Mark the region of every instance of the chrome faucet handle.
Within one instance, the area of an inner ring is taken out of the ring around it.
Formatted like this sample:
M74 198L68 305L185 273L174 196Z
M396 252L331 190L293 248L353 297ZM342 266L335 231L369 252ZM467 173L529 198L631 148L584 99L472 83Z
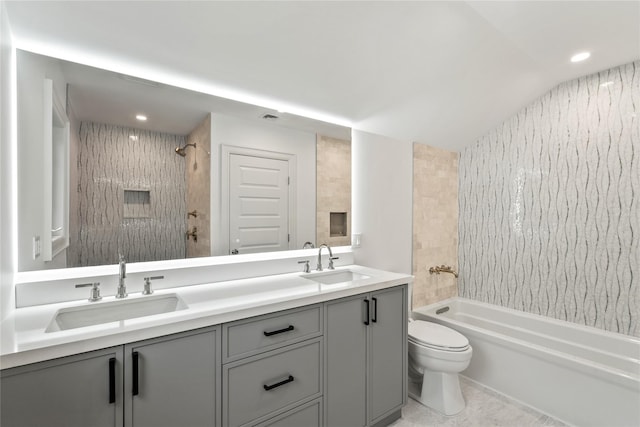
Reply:
M119 275L120 279L122 279L126 278L126 262L124 256L121 254L119 254Z
M144 289L142 293L144 295L150 295L154 292L151 287L151 281L153 280L157 280L164 279L164 276L153 276L149 277L145 277L144 280L145 281L144 285Z
M305 260L301 261L298 261L298 264L305 264L303 268L303 272L306 273L310 273L310 271L309 260Z
M99 289L100 284L99 282L95 282L93 283L77 284L76 283L75 288L80 288L87 287L91 286L92 288L90 291L90 296L87 301L94 302L99 301L103 298L100 294L100 287Z
M328 268L329 270L333 270L335 269L333 263L334 260L338 260L340 258L338 257L329 257L329 261Z
M126 291L125 279L126 277L126 262L123 255L119 253L119 277L117 291L115 297L119 299L126 298L128 295Z

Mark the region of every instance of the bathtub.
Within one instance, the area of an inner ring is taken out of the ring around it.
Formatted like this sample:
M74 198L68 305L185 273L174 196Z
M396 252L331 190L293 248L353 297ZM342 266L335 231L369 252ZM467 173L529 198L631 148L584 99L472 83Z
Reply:
M413 310L413 319L431 321L442 324L458 331L466 336L474 349L470 366L461 374L476 382L571 425L600 427L609 426L640 426L640 339L493 305L458 297Z

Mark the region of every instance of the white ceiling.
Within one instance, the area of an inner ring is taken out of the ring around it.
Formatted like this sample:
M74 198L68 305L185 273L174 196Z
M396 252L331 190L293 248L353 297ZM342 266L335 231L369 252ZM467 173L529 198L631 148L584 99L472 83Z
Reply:
M109 58L120 64L154 70L209 85L239 100L253 99L264 106L287 105L289 111L307 111L315 117L330 117L359 129L409 141L416 141L453 150L461 149L560 82L640 59L640 1L466 2L268 2L11 2L6 3L12 30L19 45L52 54L68 50L77 61L95 65L97 58ZM591 50L591 58L577 65L569 62L570 55L583 50Z

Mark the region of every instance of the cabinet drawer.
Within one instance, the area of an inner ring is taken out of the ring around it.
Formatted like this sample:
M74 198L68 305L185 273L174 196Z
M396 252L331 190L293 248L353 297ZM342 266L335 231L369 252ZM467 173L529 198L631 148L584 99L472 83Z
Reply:
M303 342L246 359L224 365L223 370L223 425L239 426L278 410L286 410L292 408L300 402L320 396L322 391L321 380L321 348L322 338Z
M280 415L261 423L255 425L255 427L322 427L322 412L321 399L318 399L302 405Z
M224 355L224 361L226 362L254 355L260 352L274 349L278 347L318 336L322 333L322 311L319 305L261 316L230 323L223 325Z

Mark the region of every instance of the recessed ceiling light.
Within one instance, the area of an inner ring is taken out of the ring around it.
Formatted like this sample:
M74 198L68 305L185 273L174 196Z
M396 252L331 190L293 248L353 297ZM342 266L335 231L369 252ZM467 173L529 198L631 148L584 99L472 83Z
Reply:
M614 82L612 81L608 81L603 83L599 86L603 87L607 87L614 84Z
M589 58L591 54L589 53L591 52L583 52L576 54L571 57L571 62L578 62L583 61Z
M137 114L139 115L136 115L136 119L140 121L145 121L147 120L147 116L141 114Z

